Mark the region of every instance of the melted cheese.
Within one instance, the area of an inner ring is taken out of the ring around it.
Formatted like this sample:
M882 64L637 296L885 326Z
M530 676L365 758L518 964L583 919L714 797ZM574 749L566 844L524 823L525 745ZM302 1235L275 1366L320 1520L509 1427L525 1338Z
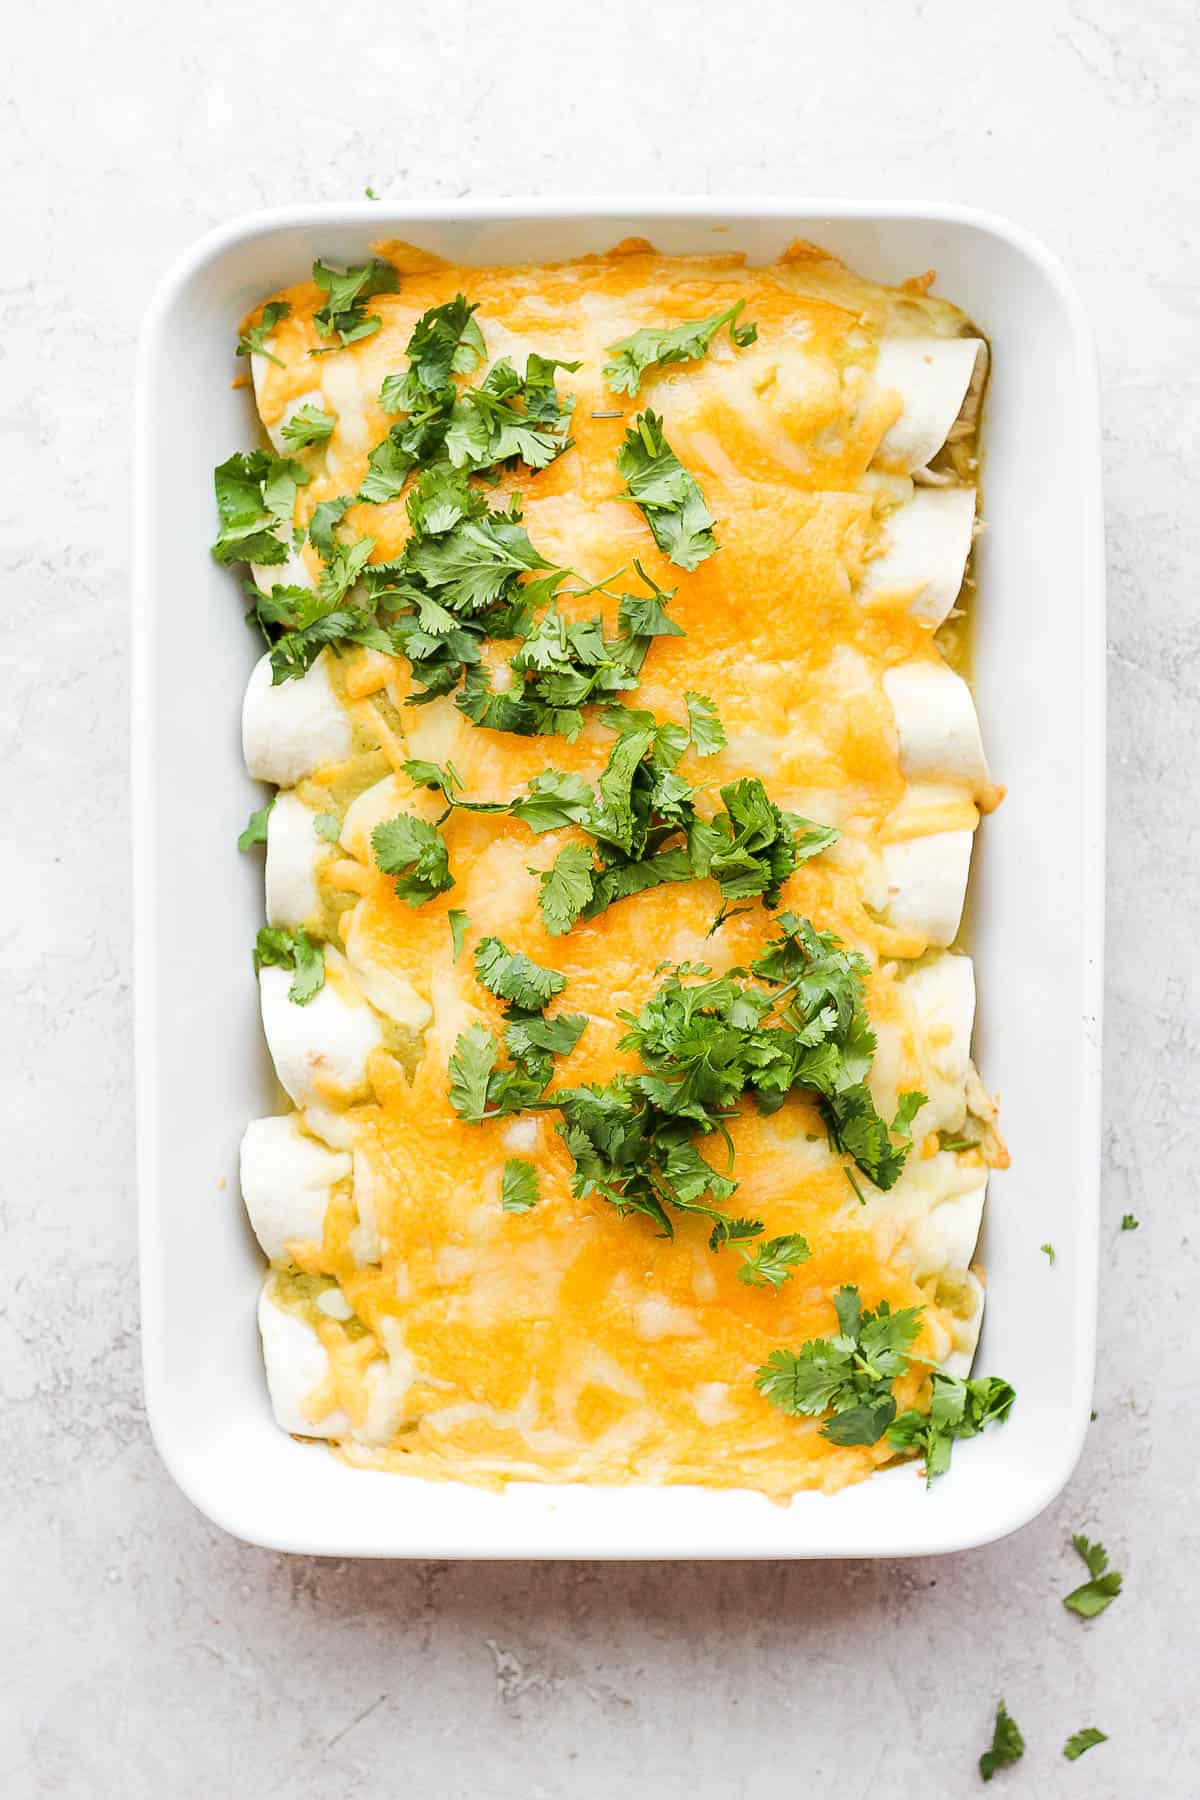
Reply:
M289 1082L312 1133L353 1154L353 1181L333 1191L320 1239L289 1246L302 1279L336 1285L352 1314L292 1295L321 1384L300 1410L355 1463L493 1484L512 1479L687 1482L756 1488L779 1500L806 1486L834 1490L888 1460L888 1446L839 1448L756 1393L754 1372L773 1348L831 1332L837 1286L857 1283L866 1304L924 1305L923 1352L962 1354L980 1305L966 1274L984 1171L951 1154L914 1155L898 1189L858 1205L811 1105L796 1097L770 1119L745 1106L730 1123L740 1212L762 1217L768 1236L803 1231L813 1254L777 1292L740 1283L736 1251L711 1254L701 1222L684 1218L669 1242L647 1220L571 1194L571 1159L550 1115L468 1126L449 1107L446 1068L458 1034L476 1020L499 1030L502 1009L473 979L472 948L489 932L569 977L563 1005L590 1015L587 1030L556 1076L564 1085L606 1080L635 1061L619 1048L622 1018L652 993L658 959L702 958L718 970L748 963L772 933L771 917L756 906L707 936L719 899L711 882L653 889L552 940L537 910L538 877L571 834L535 836L512 819L456 813L444 824L455 888L410 908L371 861L370 830L401 806L434 820L441 802L402 774L405 756L454 761L472 799L507 797L549 765L597 777L613 739L592 719L574 744L477 730L445 699L411 709L408 666L368 650L321 661L346 723L339 733L322 714L319 750L289 741L278 767L304 780L304 805L341 817L340 851L312 863L332 951L328 996L290 1021ZM951 937L962 895L902 892L913 845L956 845L952 890L979 817L972 786L904 763L887 675L946 668L907 576L889 591L869 572L887 552L889 504L912 494L907 477L887 474L905 393L873 372L884 342L962 339L964 317L920 288L879 289L804 244L773 269L749 269L736 256L665 260L636 243L608 256L550 268L451 269L403 246L384 247L404 273L399 292L371 300L380 332L314 365L316 288L297 285L271 343L283 366L255 358L257 405L271 437L315 382L338 423L327 443L301 455L313 477L296 499L299 525L319 502L355 489L391 421L377 401L420 313L462 291L476 303L490 358L538 351L581 362L559 385L577 394L572 448L541 472L504 473L499 493L521 489L528 532L544 555L595 581L638 559L675 596L670 615L686 635L654 640L634 704L683 721L689 688L714 698L729 736L724 752L682 771L705 785L759 773L778 803L842 827L842 843L792 876L782 902L862 952L871 966L867 1004L880 1042L871 1087L888 1117L900 1088L930 1080L930 1120L962 1121L965 1046L918 1005L896 965ZM721 549L688 575L659 554L638 511L620 502L614 456L635 410L661 411L673 449L701 480ZM649 372L636 399L614 399L601 380L606 346L643 326L692 320L741 300L760 330L756 345L739 352L722 333L705 361ZM352 507L345 525L375 538L375 560L396 555L408 531L403 502ZM538 1163L542 1200L529 1214L504 1214L498 1201L503 1162L518 1153ZM471 921L457 960L446 915L454 906ZM615 602L591 596L577 607L615 627ZM901 1406L921 1392L915 1370L896 1386ZM304 1052L306 1028L329 1039Z

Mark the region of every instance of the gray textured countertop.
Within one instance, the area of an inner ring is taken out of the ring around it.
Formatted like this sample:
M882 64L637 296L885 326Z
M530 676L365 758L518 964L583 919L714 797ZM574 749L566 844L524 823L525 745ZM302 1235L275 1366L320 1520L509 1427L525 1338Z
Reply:
M835 1791L846 1800L970 1795L999 1695L1024 1726L1029 1753L995 1795L1186 1800L1196 1792L1197 1525L1194 1504L1196 1169L1200 1157L1194 892L1200 872L1197 382L1200 270L1196 239L1198 17L1184 0L977 7L871 1L838 9L595 3L491 9L368 1L343 14L280 0L175 8L131 0L119 18L102 8L24 9L6 28L0 136L6 180L2 289L4 765L6 859L3 1226L7 1290L0 1331L6 1434L1 1531L8 1678L0 1686L0 1784L9 1796L445 1796L450 1800L650 1794L661 1800ZM1014 1540L940 1562L792 1566L356 1565L280 1557L239 1546L196 1515L167 1478L145 1430L138 1363L131 1110L127 754L127 571L132 344L147 289L182 245L224 216L288 199L359 197L368 182L385 196L581 192L817 193L966 200L1016 217L1058 249L1075 273L1095 324L1103 367L1110 594L1110 903L1099 1416L1067 1495ZM1127 1581L1117 1606L1088 1626L1058 1604L1080 1573L1067 1539L1080 1526L1104 1537ZM1061 1759L1066 1734L1093 1723L1112 1737L1078 1764Z

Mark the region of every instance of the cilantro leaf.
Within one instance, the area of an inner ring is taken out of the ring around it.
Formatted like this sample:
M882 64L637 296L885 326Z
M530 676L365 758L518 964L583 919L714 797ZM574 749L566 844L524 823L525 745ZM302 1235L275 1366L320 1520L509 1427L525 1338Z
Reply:
M537 834L564 827L573 823L582 824L590 817L595 798L592 787L580 775L550 770L534 778L528 785L526 795L512 803L508 810Z
M751 1251L742 1251L743 1265L738 1271L738 1280L750 1285L778 1287L789 1278L795 1268L808 1259L811 1253L807 1241L802 1235L793 1233L777 1237L758 1245Z
M404 559L407 570L421 579L446 608L469 615L483 611L501 598L521 573L554 567L532 546L515 502L512 510L462 520L441 536L419 536L409 540Z
M353 496L346 494L329 501L322 501L315 507L309 523L309 540L326 562L333 556L337 541L334 537L334 527L339 524L354 500Z
M272 796L264 807L251 813L243 830L237 840L239 850L245 851L256 845L268 843L268 820L277 796Z
M285 562L288 554L287 536L292 527L296 490L311 478L299 463L259 450L247 453L236 453L214 470L214 487L220 527L212 552L217 561L227 564L241 560L267 565Z
M258 324L247 328L237 337L236 356L243 357L258 354L280 367L286 366L281 359L266 348L266 341L277 324L291 316L290 302L272 302L264 305Z
M666 441L661 418L649 410L638 415L617 456L617 470L627 484L625 496L642 510L659 549L678 565L692 571L719 548L711 528L715 522L699 486Z
M751 323L741 327L737 322L746 302L740 300L727 310L703 319L668 328L644 328L606 347L612 359L604 365L603 374L612 393L635 395L646 369L705 357L717 332L725 325L729 325L731 340L739 347L745 347L757 339L757 327Z
M397 292L400 284L396 270L389 264L377 260L369 263L340 270L319 260L312 266L312 279L328 296L325 305L313 314L313 321L319 335L326 338L336 336L339 343L328 350L313 350L309 355L321 355L373 335L382 328L380 316L367 313L366 302L375 295Z
M1074 1733L1067 1739L1062 1753L1067 1760L1075 1761L1089 1749L1108 1740L1108 1734L1090 1726Z
M702 694L689 690L685 696L688 714L691 741L700 757L706 757L716 754L726 746L726 734L713 702Z
M1104 1611L1121 1592L1123 1579L1121 1573L1110 1569L1107 1551L1103 1545L1079 1533L1072 1537L1072 1545L1088 1567L1090 1579L1063 1598L1063 1605L1083 1618L1094 1618Z
M281 436L290 449L302 449L330 438L337 422L337 416L311 404L305 404L292 413L281 428Z
M1056 1253L1053 1245L1047 1242L1042 1244L1039 1248L1047 1257L1049 1264L1053 1267L1056 1261Z
M550 869L541 874L539 902L545 927L551 935L562 936L573 926L593 892L594 872L592 852L583 845L568 844L559 853Z
M470 1122L480 1122L486 1114L489 1081L496 1064L498 1047L495 1037L480 1024L476 1023L459 1036L449 1062L449 1096L452 1106L459 1115Z
M777 1348L758 1371L755 1385L773 1405L794 1416L815 1416L832 1411L820 1434L838 1445L870 1445L878 1441L897 1416L892 1382L908 1368L908 1352L920 1329L922 1308L916 1307L893 1312L885 1299L874 1312L862 1308L858 1289L843 1285L834 1300L840 1331L834 1338L809 1340L796 1352Z
M1139 1220L1131 1213L1125 1213L1122 1217L1120 1229L1123 1231L1135 1230L1139 1228Z
M531 1210L538 1203L540 1196L537 1170L533 1164L526 1159L512 1158L505 1162L502 1178L502 1209L507 1212L523 1213Z
M254 953L255 970L268 966L278 966L293 972L294 978L289 988L289 1000L298 1005L307 1005L323 987L325 979L324 953L320 945L313 942L302 927L294 931L272 927L261 927L257 935Z
M469 918L465 910L454 908L448 910L447 917L452 936L453 960L457 961L462 949L469 923Z
M545 969L521 952L510 953L499 938L490 936L481 940L475 951L475 971L477 980L493 995L507 1003L511 1010L540 1011L567 986L567 978L557 971Z
M395 888L397 895L415 907L453 886L446 843L439 828L401 810L394 818L375 827L371 835L376 864L382 872L396 877Z
M997 1770L1014 1764L1023 1757L1025 1747L1022 1734L1001 1700L998 1704L991 1747L979 1758L980 1772L984 1781L990 1781Z
M640 579L650 591L645 596L624 592L620 598L618 616L618 630L621 636L629 637L684 636L683 630L668 617L665 610L677 591L663 589L648 575L640 562L635 559L634 567Z

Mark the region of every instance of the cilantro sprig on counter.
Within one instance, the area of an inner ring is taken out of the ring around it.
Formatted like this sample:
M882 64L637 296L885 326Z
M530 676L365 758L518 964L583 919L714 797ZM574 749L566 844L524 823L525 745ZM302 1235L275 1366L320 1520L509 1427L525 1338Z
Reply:
M627 485L622 498L635 503L642 512L659 549L679 566L691 572L719 548L711 527L716 523L698 484L667 442L661 417L650 410L640 413L626 435L616 461L617 470Z
M697 360L706 356L718 332L728 324L731 341L739 348L746 347L757 340L757 326L751 323L738 324L745 302L740 300L726 311L674 327L644 328L607 346L611 361L604 363L603 375L612 393L635 395L645 371L679 362Z
M1007 1710L1003 1699L998 1703L991 1746L979 1757L979 1769L984 1782L990 1781L998 1769L1014 1765L1024 1756L1025 1745L1021 1731Z
M397 292L400 284L396 270L390 264L377 260L341 270L318 259L312 266L312 279L328 295L325 304L313 314L313 324L322 338L337 337L337 344L309 351L310 356L326 355L373 335L382 328L380 315L367 313L367 301L377 295Z
M1089 1749L1109 1740L1108 1734L1094 1727L1088 1727L1075 1732L1067 1739L1063 1749L1063 1755L1067 1760L1075 1761Z
M1109 1606L1121 1592L1123 1581L1122 1573L1109 1567L1109 1557L1104 1545L1081 1534L1072 1536L1072 1545L1089 1570L1089 1579L1064 1596L1063 1605L1081 1617L1089 1619L1097 1616Z

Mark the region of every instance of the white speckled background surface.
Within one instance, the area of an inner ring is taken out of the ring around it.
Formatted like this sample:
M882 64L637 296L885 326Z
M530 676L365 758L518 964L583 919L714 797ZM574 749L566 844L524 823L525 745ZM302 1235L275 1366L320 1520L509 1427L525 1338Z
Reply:
M1197 1792L1197 1527L1193 1493L1196 1402L1197 933L1200 623L1195 575L1200 257L1196 254L1200 22L1191 0L1010 0L1006 6L863 0L821 10L769 0L749 10L677 0L488 8L415 0L318 9L306 0L85 6L23 8L6 27L0 85L5 227L0 299L4 847L9 904L0 938L5 1168L0 1198L6 1278L0 1345L5 1434L0 1532L6 1677L0 1685L0 1787L6 1796L236 1797L431 1796L434 1800L838 1794L842 1800L935 1800L981 1792L975 1766L1000 1694L1025 1728L1027 1757L989 1791L1000 1797L1190 1800ZM162 1470L144 1425L138 1361L131 1108L126 629L132 350L145 292L184 244L231 213L296 199L358 197L368 182L385 196L571 192L819 193L967 201L1007 213L1043 236L1071 265L1095 321L1104 379L1110 598L1110 911L1099 1416L1067 1495L1015 1540L941 1562L810 1566L360 1565L278 1557L234 1544L194 1513ZM1082 1624L1058 1603L1081 1572L1067 1539L1080 1526L1105 1538L1127 1590L1102 1619ZM1063 1739L1092 1723L1112 1741L1068 1765Z

